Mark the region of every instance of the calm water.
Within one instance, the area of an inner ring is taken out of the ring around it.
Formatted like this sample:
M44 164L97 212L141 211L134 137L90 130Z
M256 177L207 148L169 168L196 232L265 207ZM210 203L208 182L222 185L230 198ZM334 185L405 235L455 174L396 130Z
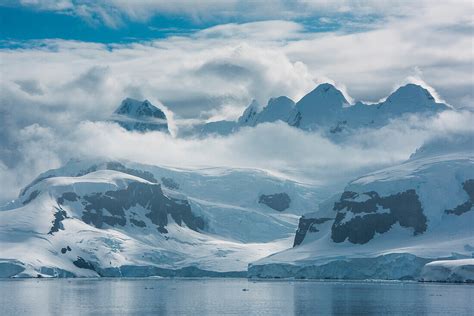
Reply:
M300 315L350 314L373 315L390 314L413 315L474 315L474 285L429 284L390 282L377 283L373 282L262 281L249 281L245 279L65 279L47 280L29 279L25 280L0 280L0 315L118 315L122 314L139 315L153 314L158 315Z

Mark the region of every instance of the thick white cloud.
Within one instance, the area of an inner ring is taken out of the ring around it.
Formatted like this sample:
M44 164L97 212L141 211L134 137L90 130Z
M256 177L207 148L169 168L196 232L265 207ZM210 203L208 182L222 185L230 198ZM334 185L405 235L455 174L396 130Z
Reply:
M19 159L15 165L8 167L0 160L0 180L9 183L8 189L1 192L0 200L14 197L20 188L41 172L60 165L72 158L92 159L96 158L121 159L144 163L189 168L210 167L238 167L263 169L298 180L323 185L325 189L336 187L339 191L347 181L364 172L404 161L424 143L436 137L467 134L474 135L474 115L471 111L463 112L448 111L429 119L413 116L408 119L395 120L383 128L362 130L350 136L342 142L333 142L318 133L308 133L282 123L262 124L254 128L246 128L228 137L209 137L202 139L179 139L159 132L143 134L127 132L114 123L84 121L69 128L59 127L45 127L35 123L17 131L18 154Z
M404 10L402 18L395 18L390 8L379 8L389 12L385 21L367 29L354 32L311 33L301 24L288 21L269 21L220 25L186 36L167 38L149 42L110 45L58 40L23 43L24 47L19 49L1 49L0 54L0 127L0 182L13 184L3 191L0 199L9 198L22 186L45 169L58 166L75 155L87 156L92 154L141 161L147 163L179 164L183 166L216 165L268 168L296 176L307 175L314 181L336 178L341 172L356 173L370 166L386 165L406 159L422 142L435 135L454 132L456 127L463 128L472 124L472 114L441 116L435 120L416 120L394 123L379 131L365 131L363 135L355 135L346 143L335 144L317 134L309 134L281 125L262 125L255 129L245 129L229 138L209 138L202 140L184 140L158 134L141 135L127 133L116 127L92 122L106 119L125 97L145 98L164 108L173 126L201 120L235 118L253 97L263 104L272 96L287 95L296 101L320 82L333 80L353 98L374 101L386 96L395 86L408 80L429 83L441 98L456 107L473 107L472 6L461 2L451 5L437 2L430 6L421 1L416 16ZM69 1L60 5L67 9ZM78 2L70 2L76 8Z

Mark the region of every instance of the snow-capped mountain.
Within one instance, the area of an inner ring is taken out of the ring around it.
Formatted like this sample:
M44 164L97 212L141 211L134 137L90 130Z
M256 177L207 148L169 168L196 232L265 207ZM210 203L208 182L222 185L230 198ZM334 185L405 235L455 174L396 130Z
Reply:
M141 101L129 98L124 100L114 113L112 120L127 130L132 131L144 132L153 131L161 131L168 132L168 125L166 116L163 111L162 111L147 100Z
M191 171L121 162L73 161L63 167L43 173L20 192L19 198L0 210L0 277L73 276L122 276L173 275L188 276L245 275L248 263L291 246L299 215L320 200L316 188L279 178L257 170L211 168Z
M341 92L332 85L327 83L318 86L312 91L303 97L296 105L287 121L292 126L305 129L316 129L329 121L333 122L338 120L338 118L342 116L343 108L350 105Z
M266 106L262 109L256 100L253 100L247 107L237 121L219 121L211 122L195 127L193 134L204 135L216 134L219 135L228 135L237 131L242 127L252 127L258 124L267 122L268 123L279 121L286 122L290 113L294 107L294 102L287 97L283 96L276 98L271 98Z
M300 220L294 243L294 248L273 255L249 265L249 275L255 277L339 278L346 279L415 279L454 281L474 281L474 276L462 263L472 266L474 255L474 231L472 225L474 221L474 138L472 134L449 140L452 145L448 153L444 148L445 140L431 142L421 149L403 164L368 174L349 183L342 194L337 195L321 204L318 211L303 216ZM426 264L434 261L455 259L464 260L455 262Z
M258 116L260 106L256 100L252 100L252 101L249 105L244 111L242 115L238 118L237 122L239 126L252 126L256 125L257 119L257 114Z
M391 120L408 114L431 115L451 108L446 105L437 102L427 89L415 84L410 84L400 87L381 102L376 104L367 104L359 101L352 105L348 102L341 91L331 84L325 83L319 85L295 104L292 100L284 96L270 99L267 105L261 111L257 102L253 101L245 110L241 117L236 121L221 121L204 124L196 129L198 134L204 135L209 134L227 135L237 131L244 126L253 126L267 122L283 121L294 127L310 131L319 130L329 135L346 134L357 128L375 128L385 125Z

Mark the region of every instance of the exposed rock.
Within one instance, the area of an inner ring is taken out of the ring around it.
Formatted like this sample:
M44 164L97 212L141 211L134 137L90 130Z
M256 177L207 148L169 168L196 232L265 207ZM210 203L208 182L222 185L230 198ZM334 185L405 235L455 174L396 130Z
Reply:
M289 208L291 200L287 193L282 192L284 193L278 193L266 195L264 194L260 195L259 199L259 203L265 204L266 205L273 209L281 212Z
M24 196L29 189L38 183L46 179L51 178L56 176L54 175L48 175L46 176L38 177L28 185L22 189L20 193L20 197Z
M48 234L53 235L54 232L58 232L60 230L64 230L64 225L63 227L62 221L67 218L68 218L66 211L60 208L56 208L56 212L54 214L54 219L52 223L53 225L48 233Z
M61 253L64 254L69 251L71 251L71 248L68 246L66 247L61 248Z
M35 190L33 191L32 191L27 199L23 201L23 205L25 205L29 203L37 197L40 193L40 191L39 190Z
M130 218L130 222L134 225L142 228L147 226L145 222L141 220L137 220L133 218Z
M178 183L173 180L172 178L162 177L161 180L162 183L166 188L174 190L178 190L180 188Z
M294 241L293 247L300 245L303 241L308 231L313 232L318 232L317 225L325 223L325 222L333 220L335 218L305 218L303 215L299 220L299 224L296 233Z
M397 222L403 227L408 227L413 228L415 235L425 232L427 228L427 219L424 213L418 196L415 190L412 189L407 191L384 197L380 197L376 192L367 192L359 195L358 193L347 191L342 194L340 201L335 203L334 210L338 212L332 227L331 236L333 241L338 243L343 242L347 239L352 243L361 244L366 243L372 239L376 232L381 234L386 232Z
M168 132L168 126L166 116L163 111L162 111L147 100L143 101L140 101L129 98L123 100L120 106L114 113L114 121L116 122L125 129L131 131L145 132L154 131L161 131Z
M468 198L469 197L467 201L457 206L453 209L449 210L445 210L446 215L447 214L452 214L460 216L461 215L465 213L474 209L474 179L469 179L463 183L463 187L464 191L468 194Z
M78 255L77 260L73 261L73 264L79 268L92 270L95 271L97 271L96 270L93 264L87 261L81 257L79 257Z
M164 234L168 231L164 228L168 223L168 216L169 214L178 225L186 224L189 228L195 230L204 229L205 224L203 219L192 214L191 208L187 200L171 198L164 195L159 184L152 184L137 182L131 182L126 189L91 194L80 197L72 192L65 193L58 199L58 203L62 204L66 201L78 201L79 199L83 201L84 209L82 219L86 224L92 224L98 228L102 228L104 223L111 226L119 225L124 227L127 222L125 211L133 207L139 205L151 212L145 214L154 224L158 226L158 230ZM145 227L146 223L141 220L130 218L130 222L136 226L141 227Z

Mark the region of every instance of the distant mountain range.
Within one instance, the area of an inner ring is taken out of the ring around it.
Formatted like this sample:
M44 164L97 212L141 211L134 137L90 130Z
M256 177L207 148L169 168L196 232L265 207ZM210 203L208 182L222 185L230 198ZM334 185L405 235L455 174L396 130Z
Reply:
M438 103L428 90L419 85L408 84L399 88L384 100L375 104L366 104L362 102L357 102L351 106L341 91L331 84L325 83L319 85L313 90L296 103L286 96L282 96L270 99L265 107L261 107L256 100L252 101L239 118L235 121L229 121L225 120L196 125L190 132L184 134L185 136L194 135L204 136L213 134L228 135L237 131L243 127L252 127L263 123L284 122L293 127L308 131L321 131L333 135L346 133L354 129L368 127L379 127L387 124L389 120L413 113L429 115L450 109L446 104ZM164 112L146 100L142 101L126 98L114 113L111 120L118 123L127 130L141 132L160 131L169 132L167 119Z
M350 105L340 90L327 82L318 86L296 103L284 96L270 99L267 105L262 110L255 100L247 107L241 117L236 121L220 121L207 123L196 127L194 132L201 135L215 134L226 135L237 131L242 127L255 126L262 123L269 123L277 121L285 122L291 126L308 131L313 131L317 130L333 134L364 127L378 127L387 124L390 119L394 119L404 115L413 113L430 115L442 111L450 109L446 104L438 103L426 88L413 84L408 84L399 88L384 100L376 104L367 104L360 102Z

